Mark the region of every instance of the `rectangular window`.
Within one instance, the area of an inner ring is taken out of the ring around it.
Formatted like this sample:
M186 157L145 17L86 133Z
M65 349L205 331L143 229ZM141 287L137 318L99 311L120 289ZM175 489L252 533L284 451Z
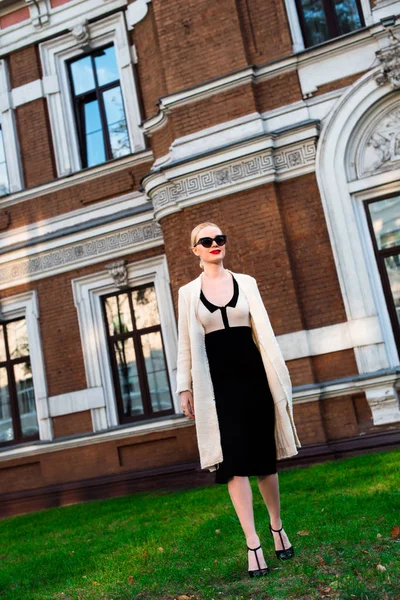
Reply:
M376 257L388 308L399 353L400 353L400 216L400 196L396 196L385 200L373 201L366 203L368 221L372 237Z
M39 433L31 366L26 321L25 317L4 322L0 322L0 446L39 439Z
M328 40L364 27L364 20L359 0L296 0L300 23L304 39L304 43L305 47L310 47Z
M108 347L112 367L120 424L174 414L173 403L161 329L159 313L154 285L145 284L122 292L115 293L102 297L103 314L106 326Z
M114 45L112 44L68 62L68 68L80 149L82 167L90 167L131 153L131 149L119 77Z

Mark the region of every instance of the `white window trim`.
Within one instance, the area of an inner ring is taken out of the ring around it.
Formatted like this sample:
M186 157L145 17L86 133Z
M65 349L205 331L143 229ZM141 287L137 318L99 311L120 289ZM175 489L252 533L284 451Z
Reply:
M43 70L43 88L48 104L58 176L62 177L78 171L82 169L77 132L67 69L66 61L84 53L74 35L70 33L39 44ZM89 34L91 48L100 47L109 43L113 43L115 47L128 130L132 154L145 149L145 142L143 134L139 127L141 120L138 97L134 78L132 52L130 47L123 13L119 12L109 17L93 23L86 24Z
M23 179L18 141L11 93L6 61L0 58L0 119L3 132L4 146L8 177L9 191L11 193L19 191L23 189Z
M19 295L3 298L0 305L1 311L1 319L5 321L21 317L26 319L30 357L38 423L40 440L45 440L49 441L53 439L53 434L52 423L49 412L48 399L46 380L45 366L40 335L39 318L39 310L37 292L34 290Z
M99 408L92 409L92 419L94 431L98 432L119 425L117 406L103 314L102 315L101 297L118 290L114 281L108 271L103 271L72 280L72 284L74 299L77 310L87 383L87 388L103 388L104 406ZM170 290L170 286L166 256L160 256L143 261L127 264L128 282L130 286L154 283L160 317L160 321L170 381L173 404L176 414L181 413L178 397L174 392L176 387L177 353L177 331L175 315ZM157 424L171 420L171 415L157 418ZM141 426L139 422L126 424L128 427Z
M292 40L292 50L294 54L306 49L301 28L299 17L295 0L285 0L285 3L287 14ZM371 9L370 0L360 0L361 7L366 27L373 24L373 17Z

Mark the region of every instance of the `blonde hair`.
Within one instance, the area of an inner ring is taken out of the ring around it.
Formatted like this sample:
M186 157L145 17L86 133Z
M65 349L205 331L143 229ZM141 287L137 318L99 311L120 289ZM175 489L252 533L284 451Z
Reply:
M191 235L191 249L195 244L197 240L197 236L200 230L208 226L212 226L215 227L221 231L222 231L220 227L216 224L211 222L204 222L199 224L192 230ZM200 258L199 266L203 269L204 269L204 265L202 259Z

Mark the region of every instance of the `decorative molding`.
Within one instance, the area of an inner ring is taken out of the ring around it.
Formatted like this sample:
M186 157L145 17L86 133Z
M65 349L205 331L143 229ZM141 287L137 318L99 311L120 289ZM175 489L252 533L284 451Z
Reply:
M122 259L105 265L106 269L107 269L109 274L112 278L116 287L120 289L123 289L129 285L128 280L128 272L126 264L126 260Z
M400 86L400 42L399 41L377 51L376 56L382 65L381 69L375 74L375 79L378 85L385 85L388 81L392 87L397 90Z
M45 26L49 24L50 16L50 8L48 4L49 0L25 0L29 8L31 20L32 25L37 29L41 29L44 25Z
M39 197L49 194L93 180L105 175L116 173L122 170L129 169L146 162L151 162L153 158L153 154L151 150L144 150L132 155L126 156L119 159L107 162L97 166L80 171L68 177L60 178L39 186L20 191L19 190L11 194L0 199L0 207L5 208L22 202L34 200Z
M92 413L92 420L96 431L118 426L118 416L112 372L104 324L104 319L101 300L102 296L115 291L116 287L114 280L108 271L102 271L72 280L73 295L78 317L84 360L87 384L88 388L99 388L103 389L104 404L103 408L96 408L96 413ZM167 262L165 256L161 255L126 265L127 271L127 280L130 286L140 285L148 283L154 285L155 289L160 319L161 328L171 389L175 389L177 362L177 334L175 314L172 301ZM171 391L174 409L178 415L181 409L178 396Z
M71 31L72 35L76 41L76 47L81 48L84 52L86 49L90 51L90 30L88 24L88 19L84 19L79 22L75 23L69 30Z
M397 351L382 285L375 258L370 234L364 208L359 200L350 194L349 165L354 159L354 147L363 135L382 114L382 103L391 101L395 96L389 85L378 86L375 80L375 71L371 71L363 76L344 93L325 120L318 146L316 162L316 173L344 305L348 322L356 321L377 315L382 333L382 343L373 343L355 348L355 356L360 373L366 373L399 365L399 356ZM382 173L380 183L384 183L386 174ZM378 185L378 175L374 185Z
M316 150L316 140L318 136L318 125L313 122L303 125L299 141L293 141L294 133L285 131L280 137L278 133L258 136L253 140L226 148L225 150L210 154L179 167L172 163L145 177L142 182L146 192L153 204L154 215L157 220L188 205L208 200L254 186L290 177L294 177L314 170Z
M123 253L131 253L156 244L162 243L162 231L157 223L152 220L137 225L121 228L114 232L90 238L86 235L81 241L67 244L63 239L63 246L60 245L53 250L43 251L38 250L30 256L12 260L6 254L6 262L0 263L0 290L5 288L70 270L89 264L93 264Z
M128 5L126 12L127 25L129 30L132 30L136 24L142 20L146 15L148 11L148 5L152 0L137 0Z
M76 448L81 448L95 444L105 443L113 441L120 441L155 432L170 431L180 428L186 428L190 426L195 426L193 421L191 421L185 416L176 415L164 418L154 419L148 422L137 423L132 426L121 426L105 431L107 424L103 427L95 427L95 431L100 433L78 435L69 439L63 440L55 439L48 443L44 442L37 444L24 445L12 448L0 448L0 463L8 461L12 459L26 458L32 456L36 458L43 454ZM102 409L92 409L92 422L94 425L94 419L93 414Z
M400 103L397 93L393 93L389 97L385 96L382 102L371 108L353 134L351 143L348 150L346 161L349 181L373 176L400 168Z
M46 39L62 34L74 23L82 19L86 19L90 22L119 9L124 9L128 0L73 0L48 10L48 18L46 22L46 8L49 4L49 0L29 0L31 4L30 9L31 19L23 21L0 31L0 44L1 54L5 56L25 46L38 44ZM40 6L40 15L35 6ZM39 17L42 25L39 25Z
M130 144L132 153L145 149L145 140L139 126L140 120L139 102L133 73L131 52L123 13L119 12L110 16L86 25L79 24L84 28L74 32L80 39L79 44L72 33L53 38L40 44L40 50L43 68L43 82L44 90L48 103L58 176L62 177L78 171L82 168L75 120L70 93L70 88L66 65L68 60L82 53L82 44L86 44L89 34L91 48L100 47L108 43L113 43L115 48L125 109Z

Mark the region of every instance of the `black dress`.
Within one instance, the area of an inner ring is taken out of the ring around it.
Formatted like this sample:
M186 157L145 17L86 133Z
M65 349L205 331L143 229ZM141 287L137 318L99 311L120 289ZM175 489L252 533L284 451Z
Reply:
M211 377L213 385L221 439L223 462L218 465L215 474L215 483L226 483L235 475L247 476L272 474L277 472L276 460L276 447L274 434L275 420L274 404L261 355L253 339L248 304L244 295L239 293L238 283L233 275L234 293L229 303L223 307L219 307L209 302L201 289L199 315L205 329L205 342Z

